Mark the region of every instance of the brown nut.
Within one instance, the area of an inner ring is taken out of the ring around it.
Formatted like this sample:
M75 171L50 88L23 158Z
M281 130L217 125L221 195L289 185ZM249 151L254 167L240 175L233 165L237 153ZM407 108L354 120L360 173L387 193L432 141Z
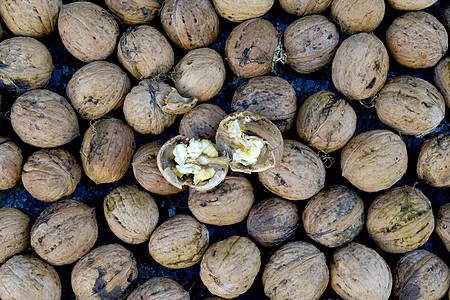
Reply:
M422 11L416 11L407 13L395 19L386 31L386 44L392 57L400 64L407 67L416 69L421 68L427 68L435 66L446 53L448 48L448 36L445 27L439 22L437 18L430 14Z
M437 0L387 0L387 1L394 9L401 10L409 10L407 11L414 10L422 10L433 5L433 4L437 2Z
M429 185L436 187L450 187L450 134L442 133L434 137L428 139L422 144L417 163L417 171L418 177Z
M434 229L435 223L430 201L419 189L408 186L403 186L394 188L376 198L369 207L366 224L369 235L381 249L389 253L405 253L421 246L427 241Z
M352 100L362 100L374 96L383 86L386 80L389 67L389 57L386 49L383 43L374 34L360 33L351 36L342 42L337 50L332 63L332 80L336 88L347 97Z
M334 0L331 5L331 14L333 18L337 20L342 27L343 31L348 33L367 32L371 32L377 28L383 19L385 14L385 4L384 0Z
M329 272L325 255L321 252L313 245L309 243L300 241L285 244L271 256L269 261L265 267L262 280L265 294L273 300L292 299L317 299L324 293L329 281Z
M79 126L76 114L72 107L66 99L59 95L48 90L40 89L36 89L25 93L16 99L11 109L11 123L14 130L21 139L23 141L33 146L46 148L57 147L68 143L79 135Z
M214 140L215 135L220 122L226 117L227 113L223 109L216 105L207 103L203 103L196 106L182 117L179 127L179 133L184 136L188 138L201 138L205 139Z
M284 140L284 152L281 162L274 167L259 173L258 177L262 184L270 191L281 197L290 200L305 200L313 196L321 190L324 186L326 173L324 164L317 154L308 147L297 141L293 140Z
M231 104L231 109L235 111L248 111L258 114L267 118L276 125L281 132L285 132L292 126L297 109L297 99L295 90L285 79L275 76L259 76L244 83L235 90Z
M436 232L441 239L447 249L448 252L450 252L450 203L445 203L447 204L442 205L439 210L437 215L436 222L436 229L435 227Z
M250 19L260 17L270 10L274 3L274 0L247 0L243 2L239 0L212 0L212 1L217 12L220 16L228 20L235 22L239 22Z
M351 182L355 187L366 192L375 192L387 189L396 183L406 172L408 163L408 159L406 145L399 136L388 130L375 130L362 133L350 140L342 150L340 162L342 171L342 176Z
M447 105L450 109L450 57L447 57L443 59L436 65L434 72L434 80L437 86L442 94ZM450 5L448 10L450 16Z
M28 216L15 208L5 207L0 209L0 263L3 264L8 259L14 255L21 252L26 249L29 245L30 224L30 220Z
M251 286L261 266L261 257L259 249L251 240L246 237L236 236L232 236L210 246L203 257L200 268L200 277L203 283L212 294L229 299L236 297L246 292Z
M164 300L168 299L173 300L190 300L189 294L182 286L175 281L171 279L163 277L153 277L137 288L127 297L127 300Z
M22 152L20 148L12 141L5 137L0 136L0 190L4 190L9 189L16 185L19 180L21 176L23 159Z
M297 16L301 16L315 14L320 14L324 12L328 7L331 4L332 0L279 0L281 6L284 10L290 14L293 14Z
M160 10L161 4L161 0L105 0L105 3L110 10L117 16L121 19L121 21L128 25L132 25L145 24L152 22L156 17Z

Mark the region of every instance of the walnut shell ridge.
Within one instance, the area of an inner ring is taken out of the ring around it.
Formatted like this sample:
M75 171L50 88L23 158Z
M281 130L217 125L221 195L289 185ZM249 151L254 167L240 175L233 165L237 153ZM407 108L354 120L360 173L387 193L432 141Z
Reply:
M429 185L435 187L450 187L450 134L441 133L424 141L420 150L417 162L417 171L418 177Z
M220 16L228 20L235 22L239 22L250 19L260 17L270 10L274 3L274 0L248 0L244 2L237 0L212 0L212 1L217 12Z
M332 0L279 0L281 6L285 11L289 13L300 17L301 16L315 14L320 14L324 12L328 7L331 4Z
M4 190L12 188L20 180L22 169L23 158L21 149L12 141L8 138L0 136L0 190Z
M30 224L30 220L28 216L15 208L5 207L0 208L0 263L4 263L8 259L14 255L23 251L29 246Z
M173 300L190 300L189 294L182 286L175 281L171 279L163 277L153 277L137 288L127 297L127 300L139 300L143 299L150 300L164 300L168 299Z
M161 0L104 0L107 7L127 25L131 25L146 24L152 22L157 16L160 10L161 4Z

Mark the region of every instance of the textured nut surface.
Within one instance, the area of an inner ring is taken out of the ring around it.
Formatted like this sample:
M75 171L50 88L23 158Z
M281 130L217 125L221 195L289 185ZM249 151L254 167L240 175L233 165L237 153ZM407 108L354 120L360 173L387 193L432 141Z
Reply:
M384 18L385 10L385 4L384 0L334 0L331 5L331 16L336 19L342 27L343 31L350 33L363 32L371 32L376 29Z
M189 294L182 286L175 281L171 279L163 277L153 277L137 288L127 297L127 300L168 300L166 299L175 300L190 300Z
M287 13L293 14L297 16L301 16L315 14L320 14L324 12L330 4L331 4L332 0L279 0L281 6Z
M228 20L235 22L239 22L250 19L259 17L265 14L274 5L274 0L248 0L244 2L237 0L212 0L212 1L217 12L220 16Z
M9 189L16 185L19 180L21 176L23 159L22 152L20 148L12 141L5 137L0 136L0 190L4 190Z
M450 203L448 203L441 206L438 212L436 220L436 229L435 227L436 232L439 236L447 249L450 253Z
M394 9L401 10L421 10L431 6L438 1L436 0L387 0L387 1Z
M30 224L30 220L28 216L15 208L5 207L0 209L0 263L4 263L8 259L14 255L23 251L29 246Z
M436 187L450 187L450 134L442 133L428 139L422 144L417 163L417 171L418 177L429 185Z
M447 105L450 109L450 57L447 57L443 59L436 65L434 73L434 80L436 84L442 94ZM449 14L449 18L450 16L450 6L448 10Z
M161 0L105 0L105 3L111 11L121 19L124 23L129 25L146 24L152 22L156 17L159 12L161 5Z
M226 117L227 113L223 109L216 105L207 103L203 103L198 105L184 115L180 122L179 129L179 133L184 136L188 138L202 138L210 140L214 140L215 135L220 122Z

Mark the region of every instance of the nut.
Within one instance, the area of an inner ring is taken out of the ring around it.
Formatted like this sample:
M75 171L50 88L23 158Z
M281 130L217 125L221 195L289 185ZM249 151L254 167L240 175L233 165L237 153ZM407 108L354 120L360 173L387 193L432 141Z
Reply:
M16 185L19 180L21 176L23 159L22 152L20 148L12 141L5 137L0 136L0 190L4 190L9 189Z
M422 144L417 163L417 171L418 177L429 185L436 187L450 187L450 134L442 133L434 137L428 139Z
M23 251L29 246L30 220L28 216L15 208L5 207L0 208L0 263L5 263L5 261L14 255Z
M110 10L122 20L125 24L130 25L146 24L152 22L156 17L159 12L161 5L161 1L159 0L105 0L105 3Z
M177 300L190 300L189 294L182 286L175 281L171 279L163 277L153 277L137 288L127 297L127 300L139 300L143 299L150 300L162 300L166 299Z
M290 14L293 14L297 16L301 16L315 14L320 14L324 12L330 4L331 4L332 0L280 0L280 4L283 9Z
M184 136L188 138L199 138L213 140L220 122L226 117L227 113L223 109L216 105L207 103L203 103L196 106L182 117L179 127L179 133Z
M433 4L437 2L437 0L387 0L387 1L394 9L401 10L422 10L433 5Z
M259 17L263 15L270 10L274 3L274 0L247 0L243 2L239 0L212 0L212 1L217 12L220 16L228 20L235 22L239 22L250 19Z
M436 220L436 229L435 227L436 232L439 236L447 249L450 253L450 203L448 203L441 206L438 212Z
M342 27L343 31L350 33L365 32L371 32L377 28L383 19L385 14L385 4L384 0L334 0L331 5L331 16L336 19Z
M434 72L434 80L436 84L443 96L448 107L450 108L450 57L447 57L443 59L436 65ZM450 5L448 10L450 16Z

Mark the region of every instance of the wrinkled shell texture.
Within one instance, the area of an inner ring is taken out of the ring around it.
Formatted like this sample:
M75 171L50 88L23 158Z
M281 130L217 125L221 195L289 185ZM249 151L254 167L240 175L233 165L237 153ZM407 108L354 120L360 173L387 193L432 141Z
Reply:
M144 25L134 27L130 27L120 38L117 52L117 56L119 61L125 69L126 69L136 78L140 80L162 73L167 73L172 67L174 63L174 53L172 47L162 33L150 26Z
M249 78L264 75L270 72L274 64L274 55L279 42L277 30L269 21L259 18L246 21L235 27L227 38L225 46L225 55L229 66L236 75L243 78Z
M445 100L447 107L449 107L450 109L450 57L446 57L438 63L435 69L434 76L434 80L436 84L443 96ZM450 6L448 10L449 12L449 16L450 14Z
M324 187L326 174L325 167L322 161L316 153L308 147L294 140L284 140L284 151L282 160L277 166L259 173L258 177L262 184L270 191L288 200L305 200L313 196Z
M300 138L307 142L309 146L324 152L329 153L342 148L352 137L356 128L357 117L353 108L343 99L338 98L334 93L327 91L320 91L308 97L302 104L297 115L296 128Z
M448 47L448 35L444 26L432 15L422 11L417 12L409 12L395 19L386 32L386 43L392 57L400 64L407 67L416 69L421 68L427 68L432 67L437 64L447 51Z
M72 271L71 278L72 289L79 300L124 299L131 291L138 275L137 263L132 252L118 244L108 244L110 245L101 246L91 251L76 263Z
M387 300L390 296L393 283L392 275L389 266L384 260L376 251L361 244L356 243L352 243L347 246L337 249L334 253L330 264L331 282L331 287L343 298L348 300L353 299L380 300Z
M226 117L227 113L223 109L216 105L207 103L203 103L198 105L188 112L184 114L180 122L179 129L179 133L184 136L188 138L200 138L205 139L214 140L215 135L220 122Z
M450 134L440 134L427 140L422 144L417 163L417 171L418 177L429 185L436 187L450 187Z
M261 266L261 255L259 249L251 240L246 237L237 236L233 236L211 245L206 252L203 257L200 268L200 276L203 283L212 294L229 299L237 297L247 291L251 286Z
M281 6L287 13L293 14L297 16L301 16L315 14L320 14L324 12L330 4L331 4L332 0L279 0Z
M153 21L157 15L161 6L161 0L105 0L105 3L112 12L116 15L126 24L130 25L145 24L149 23Z
M84 66L75 73L67 85L66 92L68 97L75 109L82 118L90 120L100 118L123 103L124 99L130 88L130 81L126 73L116 65L105 61L95 61Z
M386 0L394 9L401 10L421 10L433 5L433 4L437 2L437 0Z
M402 134L409 135L423 135L430 132L439 125L445 116L445 103L443 98L439 91L432 85L423 79L409 76L400 76L389 81L377 95L375 107L378 116L381 121Z
M425 244L435 227L435 223L430 201L426 197L419 189L408 186L403 186L392 189L376 198L369 207L366 224L369 235L381 249L389 253L405 253L415 249Z
M334 0L331 5L331 16L338 21L344 31L348 33L367 32L371 32L378 27L383 19L385 12L385 4L384 0Z
M150 300L190 300L189 294L182 286L175 281L171 279L163 277L153 277L137 288L127 297L127 300L143 300L141 299Z
M79 126L76 113L67 100L61 96L48 90L40 89L27 92L16 99L11 109L11 123L14 130L21 140L33 146L47 148L60 146L68 143L79 135Z
M258 242L264 246L274 246L278 245L292 237L296 233L299 221L298 209L297 209L296 205L289 201L276 197L272 197L256 204L251 210L248 216L247 223L247 229L249 234Z
M448 203L441 206L438 212L436 220L436 229L435 227L436 232L439 236L447 249L448 252L450 252L450 203Z
M37 40L29 37L15 37L0 42L0 62L2 66L0 70L0 87L12 93L20 94L28 90L45 87L49 83L54 68L53 64L52 57L46 46Z
M287 244L283 246L272 255L264 270L262 279L265 293L272 300L297 299L319 299L327 287L329 280L329 272L325 255L321 252L313 245L307 242L296 241Z
M102 119L91 125L86 131L82 143L80 153L83 169L87 176L97 184L115 182L124 176L130 166L135 147L135 143L134 134L131 128L118 119Z
M383 43L374 34L360 33L351 36L342 42L337 50L332 63L332 81L337 89L351 100L362 100L374 96L383 86L386 80L389 67L389 57L386 49Z
M340 163L342 171L342 176L351 182L355 187L366 192L373 192L383 190L388 188L395 184L406 172L408 163L408 159L406 146L401 137L388 130L374 130L362 133L350 140L342 150Z
M10 259L0 267L0 298L6 300L10 299L33 300L40 299L53 300L57 300L61 299L62 293L61 281L57 272L51 265L31 255L16 255Z
M325 17L321 15L314 15L304 17L294 22L287 27L284 33L283 43L286 53L287 64L295 71L302 74L307 74L315 71L321 68L330 62L339 44L339 33L335 25Z
M240 0L212 0L212 1L217 12L220 16L228 20L235 22L239 22L250 19L259 17L263 15L270 10L274 3L274 0L247 0L244 2Z
M285 79L275 76L260 76L249 80L236 89L231 104L231 109L235 111L249 111L258 114L267 118L277 126L281 132L287 131L293 124L297 108L297 99L295 90Z
M30 221L29 217L16 208L5 207L0 209L0 263L4 263L9 258L16 254L21 252L26 249L29 245Z
M400 259L394 271L394 293L397 298L401 300L417 300L421 299L436 300L443 298L447 291L450 285L450 271L448 266L437 256L425 250L420 249L408 253Z
M12 141L7 138L0 136L0 190L4 190L9 189L16 185L19 180L21 176L23 159L22 152L20 148Z

